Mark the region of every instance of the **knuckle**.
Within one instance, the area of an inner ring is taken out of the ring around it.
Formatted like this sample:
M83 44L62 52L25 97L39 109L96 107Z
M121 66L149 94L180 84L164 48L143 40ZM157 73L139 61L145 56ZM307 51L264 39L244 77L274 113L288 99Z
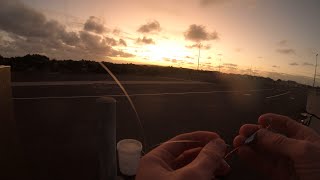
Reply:
M276 134L274 138L273 139L273 143L276 145L284 144L286 140L287 139L283 136L279 134Z

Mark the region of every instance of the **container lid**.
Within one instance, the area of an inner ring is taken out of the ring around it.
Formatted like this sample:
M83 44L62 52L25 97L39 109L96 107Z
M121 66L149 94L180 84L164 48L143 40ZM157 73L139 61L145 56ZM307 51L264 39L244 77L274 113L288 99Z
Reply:
M142 150L142 146L141 142L137 141L139 140L131 139L124 139L120 141L117 144L117 150L121 152L130 153L130 154L133 153L140 153Z

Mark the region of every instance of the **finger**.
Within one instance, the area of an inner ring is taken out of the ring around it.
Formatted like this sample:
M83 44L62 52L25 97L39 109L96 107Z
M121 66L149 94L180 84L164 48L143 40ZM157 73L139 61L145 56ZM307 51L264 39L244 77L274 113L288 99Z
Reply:
M257 137L256 145L259 149L263 149L267 152L269 152L273 153L277 155L282 155L286 157L294 158L302 152L306 152L302 149L305 147L301 141L285 137L286 136L269 131L265 129L260 129L257 133Z
M246 124L242 126L239 131L239 134L245 137L247 137L251 135L260 129L260 126L259 125L251 124Z
M198 147L200 148L196 148L188 150L183 153L175 160L174 161L171 166L172 168L176 170L177 169L181 168L192 162L198 155L202 149L202 147Z
M198 131L196 132L188 133L179 135L164 143L157 148L152 151L151 153L159 157L164 160L169 164L182 154L185 151L193 148L202 147L212 140L213 140L220 137L217 133L204 131Z
M269 125L277 132L284 134L288 137L303 140L311 139L310 140L316 139L315 140L319 137L317 133L310 128L306 127L292 119L288 117L280 115L274 114L268 113L270 114L265 114L261 116L260 116L259 120L258 120L261 125L265 127Z
M233 142L233 146L235 147L239 147L239 146L243 145L246 139L247 138L241 135L239 135L235 137Z
M250 166L253 168L258 170L263 173L268 173L272 167L272 163L270 159L266 158L265 159L266 155L258 153L259 152L254 151L251 147L247 146L244 146L239 148L238 152L237 152L239 157L243 160ZM267 157L269 157L268 155Z
M209 177L214 174L214 173L220 166L223 160L223 155L224 157L225 153L227 147L225 143L221 138L214 140L209 142L202 150L199 154L194 161L189 164L188 167L191 167L193 170L203 174L204 177Z
M221 164L215 172L214 175L217 176L224 176L228 174L231 170L231 168L229 164L224 160L223 159Z

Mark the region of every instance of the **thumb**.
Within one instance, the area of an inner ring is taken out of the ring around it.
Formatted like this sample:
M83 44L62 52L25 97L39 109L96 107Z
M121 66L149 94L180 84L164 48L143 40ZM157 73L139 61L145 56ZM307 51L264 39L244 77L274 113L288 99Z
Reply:
M225 143L222 139L214 139L216 140L211 141L201 150L199 154L193 162L189 164L194 170L200 172L204 175L209 177L213 175L213 174L221 165L224 156L226 151L226 147L227 147Z
M288 138L286 136L276 133L270 131L265 129L260 129L257 133L257 143L256 143L259 148L272 153L285 156L290 158L294 158L296 154L297 149L301 149L299 148L300 144L300 141L294 139Z

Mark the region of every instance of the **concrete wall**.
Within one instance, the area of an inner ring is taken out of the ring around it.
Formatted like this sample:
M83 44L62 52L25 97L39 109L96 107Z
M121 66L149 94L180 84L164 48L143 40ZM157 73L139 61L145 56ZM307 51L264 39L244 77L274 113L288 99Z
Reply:
M4 125L1 123L6 123L10 124L12 123L13 115L12 98L11 83L11 78L10 67L8 66L0 66L0 109L1 125Z
M319 117L320 117L320 93L319 89L318 91L314 89L309 91L307 102L307 106L306 108L307 112L314 114ZM310 124L309 126L314 129L320 134L320 119L313 117L311 120Z
M11 84L11 76L10 67L6 66L0 66L0 160L1 158L0 165L0 179L29 179L25 164L23 158L22 154L22 150L18 140L17 127L14 119L13 106Z
M320 117L320 91L318 90L319 91L314 90L310 90L308 96L307 103L307 107L306 107L308 112L316 115L319 117Z

